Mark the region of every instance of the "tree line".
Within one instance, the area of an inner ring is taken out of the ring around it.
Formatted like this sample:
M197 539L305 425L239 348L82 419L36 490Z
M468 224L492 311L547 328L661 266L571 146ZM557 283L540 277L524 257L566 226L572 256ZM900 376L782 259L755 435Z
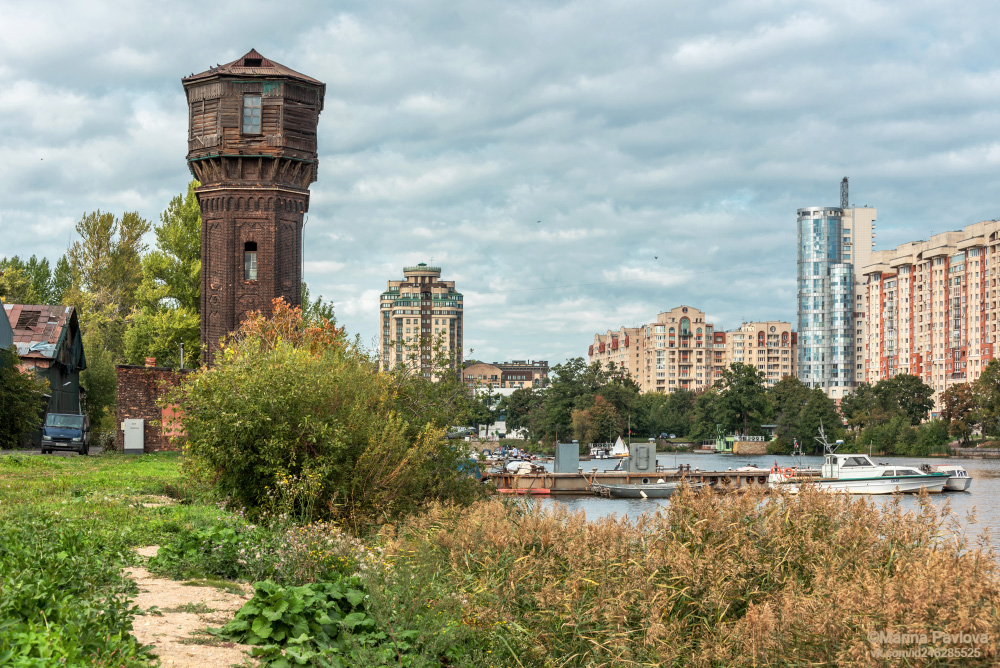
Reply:
M186 367L196 367L201 363L200 320L201 271L201 216L195 190L200 184L191 180L186 191L172 199L155 224L132 211L119 216L102 210L84 214L75 227L75 238L53 267L47 258L0 258L0 297L7 303L65 305L77 308L88 367L80 376L87 399L86 410L96 433L113 433L115 426L116 364L142 364L148 356L156 359L159 366L180 366L180 343L184 343ZM302 289L304 317L333 320L333 308L320 297L312 300L304 283ZM151 249L145 240L151 231L155 240Z
M771 453L789 453L797 442L805 453L821 454L821 445L815 440L821 424L830 441L844 439L844 451L872 451L884 454L925 455L946 445L950 435L962 438L976 428L1000 434L1000 362L992 361L977 384L969 387L954 386L943 396L942 418L928 419L933 405L934 389L913 376L897 376L872 385L863 384L837 404L820 388L810 388L793 376L787 376L768 388L765 375L753 365L732 363L712 386L702 391L680 390L670 393L643 393L624 370L604 367L599 362L589 365L581 357L553 367L550 387L518 389L502 400L497 411L505 416L508 430L524 429L531 440L548 443L575 439L582 443L613 442L619 435L640 438L671 436L698 443L721 435L740 434L755 436L773 433L775 438L768 447Z

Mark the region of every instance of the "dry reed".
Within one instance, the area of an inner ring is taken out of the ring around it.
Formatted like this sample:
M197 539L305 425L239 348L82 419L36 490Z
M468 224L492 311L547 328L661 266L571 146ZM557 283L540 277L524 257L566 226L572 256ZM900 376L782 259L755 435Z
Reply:
M477 626L510 635L510 666L802 666L995 665L1000 635L1000 573L994 555L983 544L973 545L958 530L955 518L925 502L915 512L903 511L896 502L878 505L870 500L818 493L768 497L755 493L724 496L684 493L661 509L634 519L603 518L591 521L556 504L537 506L489 500L464 509L439 506L384 533L386 552L437 579L444 578L463 600ZM958 643L942 641L942 634L959 632L978 637ZM953 655L962 647L968 656L959 663Z

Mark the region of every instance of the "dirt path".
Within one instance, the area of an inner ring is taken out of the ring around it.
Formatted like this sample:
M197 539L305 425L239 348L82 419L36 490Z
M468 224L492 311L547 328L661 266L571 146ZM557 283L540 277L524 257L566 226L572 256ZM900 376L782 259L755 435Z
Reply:
M204 632L206 627L220 627L233 618L233 614L250 598L251 592L247 591L240 595L220 590L213 587L191 586L179 581L157 578L141 567L126 568L125 573L138 583L139 593L134 602L146 613L135 618L133 634L141 643L155 646L152 652L160 658L163 668L226 668L234 664L243 665L248 661L249 646L223 641ZM156 554L158 545L136 550L141 556L150 557Z

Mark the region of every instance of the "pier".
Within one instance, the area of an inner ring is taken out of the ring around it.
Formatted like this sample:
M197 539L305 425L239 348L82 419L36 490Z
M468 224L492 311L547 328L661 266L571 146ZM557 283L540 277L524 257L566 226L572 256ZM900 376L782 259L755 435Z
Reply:
M485 474L483 478L490 481L501 493L550 495L561 494L590 494L590 484L628 484L651 483L661 479L665 481L685 480L710 484L716 489L734 489L753 486L767 487L768 470L750 471L703 471L688 468L663 470L652 473L635 473L624 471L599 471L595 469L589 472L563 473L546 472L517 474L506 472Z

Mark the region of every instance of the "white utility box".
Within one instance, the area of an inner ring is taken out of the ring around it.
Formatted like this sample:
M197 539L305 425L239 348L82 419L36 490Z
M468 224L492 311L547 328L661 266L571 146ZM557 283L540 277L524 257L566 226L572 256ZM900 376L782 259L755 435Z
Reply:
M140 418L138 419L127 419L122 422L121 427L124 433L124 446L123 451L127 454L144 454L144 420Z

